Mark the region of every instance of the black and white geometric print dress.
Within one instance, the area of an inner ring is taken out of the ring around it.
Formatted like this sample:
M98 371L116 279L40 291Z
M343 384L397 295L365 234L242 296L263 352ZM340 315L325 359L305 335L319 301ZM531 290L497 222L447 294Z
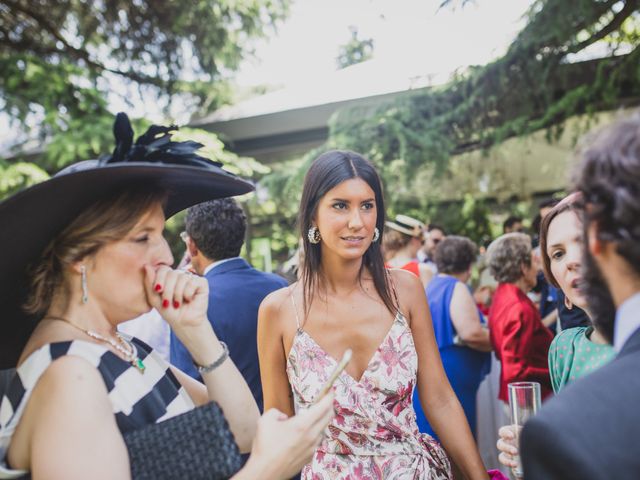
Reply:
M157 423L195 408L193 401L169 368L169 364L143 342L135 338L130 338L136 348L138 357L144 362L145 367L144 374L104 346L90 342L78 340L48 344L35 351L17 368L16 373L0 403L0 479L18 478L27 472L9 469L6 462L6 455L12 436L35 386L39 378L53 361L65 355L74 355L84 359L96 367L101 375L105 384L119 430L123 433L153 423Z

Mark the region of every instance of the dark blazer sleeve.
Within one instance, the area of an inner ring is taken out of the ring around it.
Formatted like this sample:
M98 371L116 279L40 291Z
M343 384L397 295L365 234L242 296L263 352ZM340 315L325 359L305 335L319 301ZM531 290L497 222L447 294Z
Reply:
M553 424L553 420L548 417L537 417L531 419L523 429L520 441L522 462L525 480L583 480L592 478L588 460L585 456L589 452L583 452L577 444L563 432L558 430L558 426Z

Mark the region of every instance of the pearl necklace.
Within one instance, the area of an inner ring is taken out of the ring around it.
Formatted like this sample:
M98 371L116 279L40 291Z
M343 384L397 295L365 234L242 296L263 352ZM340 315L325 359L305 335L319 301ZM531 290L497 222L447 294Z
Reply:
M118 332L115 333L119 343L116 343L113 339L105 337L91 330L85 329L76 325L65 318L52 316L47 316L42 319L48 319L62 321L74 327L94 339L110 345L116 350L122 354L129 363L137 369L140 373L144 373L146 367L141 359L137 355L137 348L129 340L125 338Z

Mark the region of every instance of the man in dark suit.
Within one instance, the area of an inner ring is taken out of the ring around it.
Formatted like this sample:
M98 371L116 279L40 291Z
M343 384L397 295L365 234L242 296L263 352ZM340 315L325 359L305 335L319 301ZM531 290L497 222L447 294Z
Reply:
M228 198L203 203L190 208L187 213L185 242L191 258L191 264L196 273L206 277L209 283L209 296L208 317L218 338L227 344L230 357L245 378L262 412L263 404L256 336L258 308L263 299L271 292L288 285L284 279L276 275L256 270L239 256L246 232L246 215L233 199ZM188 352L172 332L170 349L171 363L196 379L200 378Z
M619 353L611 363L566 387L558 396L545 403L539 414L527 423L521 435L521 450L525 480L550 479L610 479L623 480L640 478L640 324L640 115L619 121L597 135L583 153L576 177L576 189L582 193L585 206L585 252L583 278L594 321ZM615 318L596 314L606 299L602 299L604 288L608 288L617 309Z

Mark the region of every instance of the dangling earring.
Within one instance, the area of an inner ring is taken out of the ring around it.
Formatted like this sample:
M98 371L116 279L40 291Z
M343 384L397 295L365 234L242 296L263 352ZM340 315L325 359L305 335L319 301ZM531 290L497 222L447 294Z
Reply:
M570 310L573 308L573 305L571 301L565 296L564 299L564 304L567 309Z
M376 227L374 231L374 233L372 241L374 242L378 241L378 240L380 236L380 232L378 228Z
M87 280L86 269L85 265L82 265L80 269L81 275L81 279L82 299L82 303L85 304L88 302L88 297Z
M311 226L313 227L309 228L307 236L310 243L313 244L317 244L320 242L321 238L319 230L317 226Z

